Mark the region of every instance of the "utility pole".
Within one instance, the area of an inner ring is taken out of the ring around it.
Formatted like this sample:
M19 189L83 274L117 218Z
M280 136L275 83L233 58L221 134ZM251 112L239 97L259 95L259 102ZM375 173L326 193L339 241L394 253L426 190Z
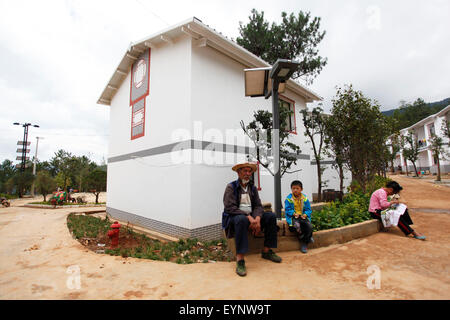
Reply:
M33 163L33 175L36 176L36 165L38 150L39 139L45 139L42 137L36 137L37 142L36 143L35 158L34 156ZM34 194L35 188L35 182L34 180L31 189L31 193L34 198L35 194L35 192Z

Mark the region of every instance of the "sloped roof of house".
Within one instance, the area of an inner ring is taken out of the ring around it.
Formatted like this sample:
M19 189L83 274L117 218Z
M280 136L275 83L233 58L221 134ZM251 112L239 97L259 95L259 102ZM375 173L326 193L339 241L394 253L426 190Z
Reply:
M99 104L109 105L117 90L126 77L133 63L146 48L156 48L162 44L171 43L181 36L187 35L191 36L198 46L209 46L221 52L231 58L241 63L248 68L267 67L272 67L268 63L203 23L198 19L194 17L174 26L170 27L136 42L131 43L100 96L97 102ZM287 88L305 98L306 102L311 102L323 99L320 96L304 86L293 80L288 80L286 84Z
M420 127L424 125L438 117L440 117L444 115L448 112L450 111L450 105L449 105L443 109L437 113L436 113L425 118L417 122L409 127L401 129L400 131L403 132L408 131L415 128Z

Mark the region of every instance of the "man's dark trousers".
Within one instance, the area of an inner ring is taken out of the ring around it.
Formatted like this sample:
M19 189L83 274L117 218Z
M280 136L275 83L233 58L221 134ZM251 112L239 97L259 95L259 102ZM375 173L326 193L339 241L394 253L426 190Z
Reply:
M248 231L250 224L248 217L244 215L232 215L230 222L230 226L234 229L235 234L235 238L236 254L244 254L248 252ZM261 228L264 232L264 246L271 248L277 248L277 230L276 215L272 212L264 212L260 220Z

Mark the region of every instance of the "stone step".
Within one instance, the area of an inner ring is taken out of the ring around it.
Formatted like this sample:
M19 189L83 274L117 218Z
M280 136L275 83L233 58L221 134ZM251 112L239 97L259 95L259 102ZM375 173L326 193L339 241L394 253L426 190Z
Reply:
M313 233L314 243L308 245L309 249L323 247L335 244L339 244L347 242L374 234L380 231L382 228L381 222L375 219L374 219L351 225L333 229L319 231ZM284 220L276 222L279 228L278 235L278 245L276 249L274 249L275 252L296 251L300 251L300 244L294 232L289 232L287 222ZM264 242L264 237L255 237L249 233L249 254L261 253ZM228 247L233 254L235 259L236 251L234 238L230 239L227 238L227 243Z

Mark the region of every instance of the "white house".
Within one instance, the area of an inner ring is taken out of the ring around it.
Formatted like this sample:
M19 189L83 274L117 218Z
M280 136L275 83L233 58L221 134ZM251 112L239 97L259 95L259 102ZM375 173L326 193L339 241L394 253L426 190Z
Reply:
M444 134L442 129L446 121L450 121L450 104L439 112L421 120L409 127L400 130L401 135L406 136L410 131L414 132L415 139L419 142L419 157L416 163L417 171L429 171L432 173L437 173L437 159L435 159L430 148L430 141L432 134L434 134L439 137L443 138L444 146L444 151L446 154L450 154L449 139ZM400 166L404 172L406 169L405 159L402 154L402 149L397 153L394 165L396 169ZM440 161L440 165L441 173L450 172L450 161L441 156ZM414 171L413 165L408 159L407 161L408 171Z
M230 169L235 163L246 160L247 155L254 153L254 144L245 136L240 124L241 119L247 124L253 119L253 112L260 109L271 110L271 99L244 97L244 68L269 67L267 63L195 18L190 19L130 45L99 98L98 103L110 106L110 131L108 157L107 212L117 219L130 222L161 233L178 237L196 237L202 239L216 239L221 237L221 214L223 210L223 195L227 183L236 179L236 173ZM282 179L282 200L289 194L291 181L297 179L303 181L305 194L310 198L317 188L315 168L309 145L305 144L299 110L306 108L305 104L322 99L318 95L295 81L289 80L284 93L280 95L280 100L295 112L295 116L289 119L292 134L289 139L299 145L302 150L292 174L285 174ZM260 166L255 178L263 202L273 202L273 177ZM330 181L327 187L338 189L339 181L333 169L325 170L325 179Z

